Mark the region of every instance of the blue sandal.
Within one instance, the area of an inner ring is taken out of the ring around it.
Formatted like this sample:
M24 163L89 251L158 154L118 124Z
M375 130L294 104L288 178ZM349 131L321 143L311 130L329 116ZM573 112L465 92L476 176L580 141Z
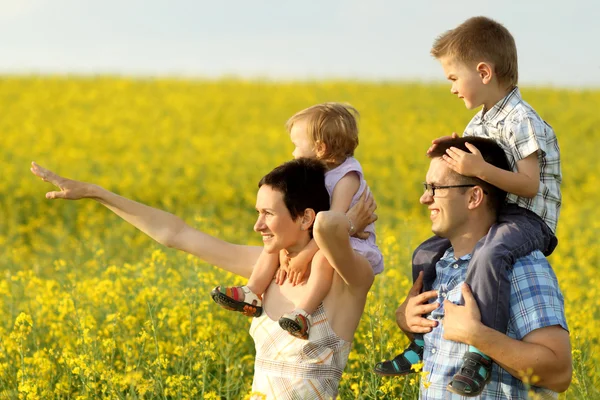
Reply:
M491 380L492 361L478 353L472 352L466 352L463 358L464 360L459 372L454 375L451 381L447 386L447 389L452 392L463 396L470 397L480 396L485 386Z
M422 361L424 348L413 341L410 344L404 351L404 352L396 356L393 360L380 362L375 365L374 370L378 375L387 376L401 376L416 372L411 368L415 364Z

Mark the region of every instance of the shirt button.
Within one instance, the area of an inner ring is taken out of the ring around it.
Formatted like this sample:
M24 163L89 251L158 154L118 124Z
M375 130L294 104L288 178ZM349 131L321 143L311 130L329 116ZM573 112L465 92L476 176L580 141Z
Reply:
M454 269L457 269L458 267L457 263L456 265L455 263L453 266Z
M435 354L436 353L436 349L434 347L431 351L432 354Z
M442 297L445 298L447 297L447 295L444 291L444 293L442 293Z

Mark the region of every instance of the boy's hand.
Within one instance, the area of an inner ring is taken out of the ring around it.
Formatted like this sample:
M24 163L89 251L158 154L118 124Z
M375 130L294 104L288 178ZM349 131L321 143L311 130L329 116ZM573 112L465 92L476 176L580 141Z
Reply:
M451 169L464 176L477 177L481 176L481 173L485 167L486 163L478 149L473 145L469 143L465 143L466 147L470 150L470 153L466 152L454 147L449 148L443 158Z
M301 283L307 270L311 260L310 259L306 260L300 253L295 257L289 259L288 272L288 281L295 286Z
M445 136L437 138L433 140L432 141L432 145L428 148L427 153L428 154L432 152L434 150L438 143L439 143L446 140L454 139L459 137L457 133L453 132L451 136Z

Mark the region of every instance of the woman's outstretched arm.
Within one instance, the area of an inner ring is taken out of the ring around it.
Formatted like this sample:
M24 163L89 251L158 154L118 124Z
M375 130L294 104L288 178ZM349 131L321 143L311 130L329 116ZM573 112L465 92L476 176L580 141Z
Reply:
M191 227L180 218L168 212L151 207L115 194L97 185L69 179L60 176L32 162L31 172L40 178L57 186L60 190L46 193L46 198L53 199L80 200L78 199L89 198L97 201L162 245L181 250L197 256L205 261L235 274L248 278L251 274L252 268L263 248L259 246L249 246L233 244L214 237Z

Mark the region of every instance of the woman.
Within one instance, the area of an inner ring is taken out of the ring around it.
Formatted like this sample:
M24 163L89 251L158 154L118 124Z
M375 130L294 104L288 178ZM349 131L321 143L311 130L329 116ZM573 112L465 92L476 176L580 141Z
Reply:
M61 190L47 193L45 198L74 200L89 198L96 200L161 244L187 252L232 273L248 278L259 257L280 252L291 258L313 238L336 272L331 289L321 305L311 316L314 329L308 341L292 337L279 327L278 320L283 314L294 309L294 305L304 294L307 285L292 285L289 281L277 286L273 281L263 296L263 315L253 319L250 331L256 346L255 371L252 390L260 398L276 399L293 398L312 399L335 398L354 334L365 306L367 294L373 282L373 271L367 264L359 262L350 244L349 231L360 231L377 218L373 212L376 206L371 197L364 193L361 201L346 214L328 211L329 199L324 182L325 167L317 160L299 159L285 163L275 169L260 180L256 203L258 218L253 229L263 237L263 247L238 245L223 241L193 228L174 215L124 198L95 185L64 178L33 163L31 170L35 175L57 186Z

